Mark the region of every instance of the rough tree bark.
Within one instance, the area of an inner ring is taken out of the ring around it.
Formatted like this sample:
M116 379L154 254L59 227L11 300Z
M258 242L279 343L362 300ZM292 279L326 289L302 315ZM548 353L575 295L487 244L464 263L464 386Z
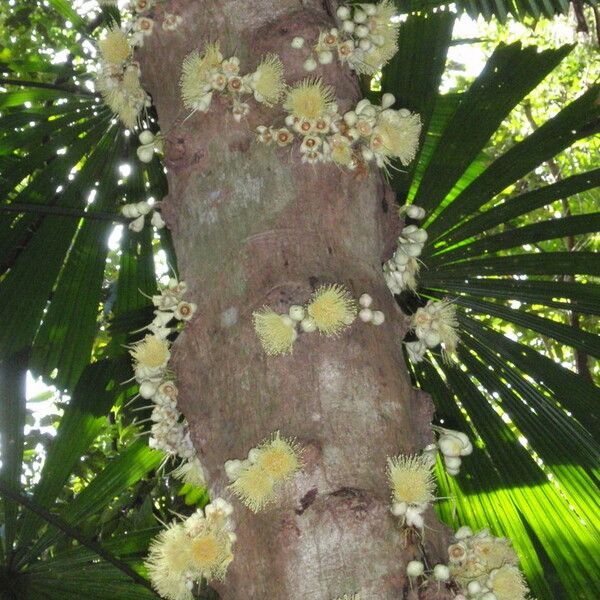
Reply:
M249 449L274 431L296 437L305 450L305 468L287 488L277 508L255 515L236 503L237 545L227 578L218 589L224 599L330 600L346 593L361 592L364 600L386 600L415 597L405 576L405 563L425 552L430 562L443 558L447 534L432 513L428 513L423 545L403 533L389 513L389 492L385 478L386 456L415 452L431 441L430 424L432 407L428 397L412 389L400 349L406 323L384 283L381 264L391 253L399 225L392 195L376 170L359 176L330 165L302 165L297 155L255 143L253 131L258 124L269 124L282 115L254 104L246 123L236 124L223 100L214 100L209 113L185 118L178 87L180 65L188 52L218 38L226 56L237 53L244 73L254 69L263 53L275 51L284 62L288 84L303 78L304 53L290 49L290 39L300 34L312 40L320 27L333 25L333 5L326 0L171 0L164 9L183 15L183 24L175 33L155 29L140 55L144 83L155 102L165 139L170 194L163 209L174 238L181 276L190 286L190 299L198 304L198 314L177 341L172 362L180 388L180 405L189 422L195 444L208 471L212 491L222 494L227 483L222 464L228 459L245 457ZM291 356L266 358L253 330L251 312L266 304L283 313L292 304L303 304L318 285L336 282L346 284L355 296L367 291L387 317L384 327L356 323L336 340L315 334L301 335ZM346 110L360 98L356 78L346 69L334 63L315 72L335 87L341 110Z

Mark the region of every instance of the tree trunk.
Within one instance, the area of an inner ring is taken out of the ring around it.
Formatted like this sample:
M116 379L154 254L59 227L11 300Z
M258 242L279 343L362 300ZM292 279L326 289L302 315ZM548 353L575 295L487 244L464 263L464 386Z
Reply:
M389 512L390 496L385 474L387 456L416 452L430 441L431 402L427 396L412 389L400 347L407 324L385 285L380 264L391 254L399 224L392 195L375 169L361 175L329 165L303 165L297 153L255 143L254 127L283 118L278 109L266 109L253 103L247 121L237 125L223 99L214 99L209 112L186 117L179 95L180 66L187 53L219 39L225 56L238 55L244 73L252 71L266 52L276 52L284 62L288 84L307 76L301 66L308 52L290 49L293 36L314 40L320 27L333 26L332 8L327 0L173 0L168 10L183 15L183 25L173 33L156 27L140 54L144 84L153 97L166 140L169 196L163 209L172 232L182 278L190 285L189 299L199 304L197 315L176 342L172 364L180 389L180 406L190 424L193 440L207 470L212 493L226 495L225 460L245 457L249 449L278 429L304 446L305 467L285 489L276 507L255 515L235 501L236 553L224 583L216 587L225 600L268 598L275 600L331 600L345 594L361 592L363 600L385 600L413 597L405 575L405 562L426 553L434 564L444 556L446 533L431 512L427 514L424 544L400 530ZM367 291L387 317L381 328L358 322L336 339L301 333L291 356L266 357L253 330L252 312L264 305L285 313L291 304L303 304L318 285L335 282L345 284L356 297ZM356 79L347 68L332 63L314 73L335 87L342 112L349 109L360 98Z

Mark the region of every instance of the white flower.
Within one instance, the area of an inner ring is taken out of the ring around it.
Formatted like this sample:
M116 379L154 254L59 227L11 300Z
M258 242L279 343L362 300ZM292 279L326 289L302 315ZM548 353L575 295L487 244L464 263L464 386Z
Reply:
M163 30L169 31L173 31L177 29L184 19L179 15L172 13L165 12L164 14L162 26Z
M134 30L141 33L144 36L148 36L152 34L154 26L154 20L147 17L139 17L134 24Z
M189 460L185 461L172 472L173 476L195 487L205 487L207 482L204 470L200 461L197 456Z
M181 301L177 306L174 312L174 317L179 320L188 321L192 318L198 306L194 303L190 303L185 301Z
M135 12L141 13L144 12L149 9L153 6L154 2L153 0L135 0L134 4L134 8Z

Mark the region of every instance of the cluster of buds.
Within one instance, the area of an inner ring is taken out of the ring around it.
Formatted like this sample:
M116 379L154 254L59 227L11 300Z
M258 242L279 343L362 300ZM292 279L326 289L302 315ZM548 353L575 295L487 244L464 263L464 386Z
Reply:
M518 568L518 558L509 540L504 538L496 538L490 534L489 530L485 529L476 534L468 527L462 527L455 533L454 540L448 548L450 568L450 573L462 589L463 597L476 600L526 600L529 591L522 573Z
M354 170L371 162L382 168L387 168L393 159L398 159L402 165L408 165L416 155L421 129L420 116L405 109L394 110L395 97L391 94L383 94L380 105L374 105L367 99L360 100L354 109L341 115L334 99L334 90L329 86L325 86L320 79L308 79L298 83L288 91L283 107L289 113L285 119L285 127L272 127L260 126L257 130L258 141L267 144L274 143L280 146L287 146L298 138L302 161L311 164L320 163L333 163L341 167Z
M278 56L272 53L265 56L254 72L242 75L240 71L240 60L235 56L225 59L220 49L220 44L217 42L206 45L202 54L195 50L186 57L183 63L180 84L183 102L186 108L194 112L208 112L215 93L221 94L230 100L233 116L238 123L250 110L250 105L244 100L252 94L257 102L270 106L276 104L284 94L283 66Z
M419 586L421 582L419 580L427 578L427 579L431 578L440 585L450 580L451 579L450 568L444 564L436 564L431 571L427 571L423 562L418 560L412 560L407 563L406 572L410 582L411 590L415 583Z
M123 123L127 128L134 128L144 108L150 106L150 98L141 86L139 64L133 60L133 48L126 33L115 26L109 30L104 38L97 43L100 56L100 65L96 80L96 87L101 94L105 103Z
M343 285L335 284L320 287L313 294L306 306L291 305L287 314L279 314L267 306L253 313L255 330L267 355L275 355L291 353L299 332L306 333L319 332L327 336L336 336L353 323L356 319L358 309L356 301ZM361 321L379 326L385 322L384 312L370 309L373 300L369 294L362 294L359 301L360 310L358 314Z
M420 307L411 317L411 325L418 339L412 342L406 342L405 345L410 359L414 362L422 361L427 350L441 345L444 359L455 352L458 341L456 310L456 306L447 300L437 301L429 300L424 307Z
M390 291L394 294L400 294L404 289L415 290L418 282L416 278L420 268L420 264L418 258L421 254L428 236L426 230L412 224L404 227L397 241L398 245L392 257L383 265L384 277ZM425 210L415 205L408 205L400 209L400 214L404 213L412 219L419 220L425 217Z
M187 422L177 408L178 391L167 370L167 365L170 358L170 344L168 335L178 329L170 323L190 321L196 310L196 305L182 299L187 289L185 282L179 282L173 278L157 295L152 296L155 319L144 329L151 332L129 349L133 359L134 377L139 385L139 396L152 402L150 445L166 453L169 457L182 459L183 463L173 473L188 483L199 486L205 483L204 473L190 438Z
M144 163L151 163L155 153L162 154L164 150L163 138L160 133L155 136L152 132L146 129L140 133L139 138L140 144L136 150L137 155L140 161Z
M151 225L159 229L165 228L165 223L161 215L157 210L159 207L159 203L155 203L151 205L148 201L142 201L137 203L131 203L124 205L121 209L122 214L127 218L132 219L128 226L131 231L139 232L143 229L145 221L145 217L151 213L150 221Z
M381 311L372 309L373 300L371 296L365 293L360 296L359 301L360 309L358 315L360 320L365 323L371 323L374 325L378 326L383 324L385 320L385 314Z
M223 579L233 558L233 544L237 541L231 516L234 508L222 498L216 498L203 509L199 509L185 520L171 523L151 543L148 557L145 562L153 587L164 598L171 600L193 600L195 587L204 579L211 581Z
M348 64L350 68L361 74L372 74L381 69L396 53L399 22L391 20L395 15L395 8L391 0L384 0L379 3L365 3L352 6L340 6L336 12L341 26L320 31L318 38L313 44L303 65L305 70L310 72L315 70L319 64L325 65L333 63L335 54L341 63ZM292 47L299 50L306 46L304 37L295 37L292 41Z
M446 471L448 475L455 476L459 474L460 468L462 461L461 457L470 455L473 451L473 447L469 438L465 433L436 426L432 428L439 436L435 443L430 444L424 449L423 454L428 456L434 464L438 451L442 454Z

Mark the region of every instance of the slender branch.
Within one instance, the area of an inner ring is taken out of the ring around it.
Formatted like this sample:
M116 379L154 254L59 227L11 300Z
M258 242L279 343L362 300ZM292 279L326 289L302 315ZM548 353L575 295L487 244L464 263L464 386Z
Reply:
M18 203L13 203L0 206L0 212L25 213L31 213L45 215L60 216L117 222L120 223L127 223L128 219L121 215L114 213L96 211L92 212L79 209L56 206L34 204Z
M70 525L60 517L43 508L26 496L15 490L5 482L0 479L0 492L39 516L48 523L63 531L68 536L89 549L124 573L136 583L150 590L159 597L152 588L149 582L124 562L119 559L92 539L82 534L80 530Z
M73 94L82 95L92 97L96 96L93 92L74 86L70 86L51 83L28 81L17 79L0 78L0 85L13 85L38 88L48 89L67 92Z

